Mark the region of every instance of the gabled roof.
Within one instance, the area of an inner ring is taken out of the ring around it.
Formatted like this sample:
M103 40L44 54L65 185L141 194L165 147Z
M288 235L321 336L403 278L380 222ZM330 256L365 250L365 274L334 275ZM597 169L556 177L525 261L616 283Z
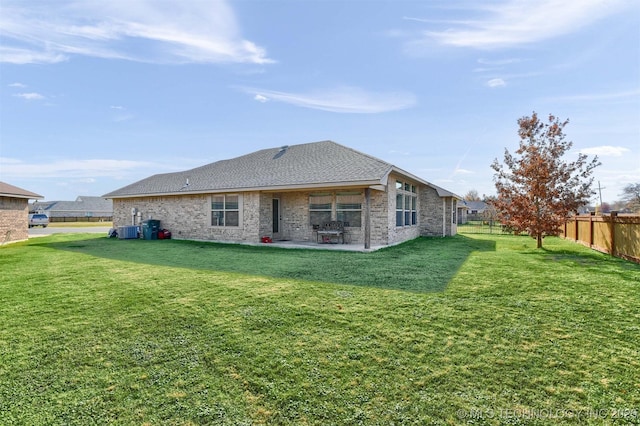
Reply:
M257 190L280 190L315 187L364 186L386 184L386 177L394 170L438 189L437 187L398 169L389 163L331 141L318 142L266 149L235 158L216 162L186 171L154 175L104 195L105 198L121 198L143 196Z
M33 203L33 209L37 210L41 210L53 213L92 213L96 215L100 213L112 214L113 210L113 202L102 197L88 196L78 196L75 201L60 201L38 202Z
M44 198L43 196L9 184L4 182L0 182L0 196L13 198L34 199L40 199Z
M465 205L466 205L468 209L473 210L482 211L487 208L487 204L485 202L481 201L465 201Z

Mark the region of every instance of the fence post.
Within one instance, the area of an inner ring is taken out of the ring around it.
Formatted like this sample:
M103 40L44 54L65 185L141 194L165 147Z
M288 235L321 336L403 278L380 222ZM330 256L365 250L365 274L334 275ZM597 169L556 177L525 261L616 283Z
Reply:
M611 211L610 214L610 218L611 222L610 226L611 246L611 255L614 256L616 255L615 242L615 221L618 214L618 212L616 211Z

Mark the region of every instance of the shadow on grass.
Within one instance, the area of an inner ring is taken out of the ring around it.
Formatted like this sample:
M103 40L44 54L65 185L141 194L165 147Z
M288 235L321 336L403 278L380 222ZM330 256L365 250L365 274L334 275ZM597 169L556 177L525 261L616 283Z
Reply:
M452 238L420 238L395 246L370 253L327 251L256 246L175 240L121 240L102 237L68 239L64 241L42 242L42 246L116 260L171 267L218 271L282 278L355 285L395 290L423 292L442 292L469 256L475 251L495 251L495 242L490 240L474 239L459 235Z

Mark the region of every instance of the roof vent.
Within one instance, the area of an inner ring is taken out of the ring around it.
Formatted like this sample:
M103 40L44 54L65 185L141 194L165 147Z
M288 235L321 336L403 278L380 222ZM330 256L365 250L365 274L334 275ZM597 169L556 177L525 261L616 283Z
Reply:
M273 159L276 159L280 157L285 154L289 146L287 145L285 145L281 147L278 152L274 155Z

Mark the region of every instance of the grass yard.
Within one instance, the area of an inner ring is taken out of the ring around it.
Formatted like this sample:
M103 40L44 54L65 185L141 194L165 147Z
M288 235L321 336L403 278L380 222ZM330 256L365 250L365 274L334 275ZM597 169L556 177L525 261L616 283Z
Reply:
M264 424L338 425L441 424L532 424L640 424L640 266L555 238L545 238L545 250L536 250L533 238L496 235L471 235L445 239L420 239L373 253L281 249L168 240L120 240L85 234L61 234L0 247L0 423L8 425L61 425L116 424L131 425Z

